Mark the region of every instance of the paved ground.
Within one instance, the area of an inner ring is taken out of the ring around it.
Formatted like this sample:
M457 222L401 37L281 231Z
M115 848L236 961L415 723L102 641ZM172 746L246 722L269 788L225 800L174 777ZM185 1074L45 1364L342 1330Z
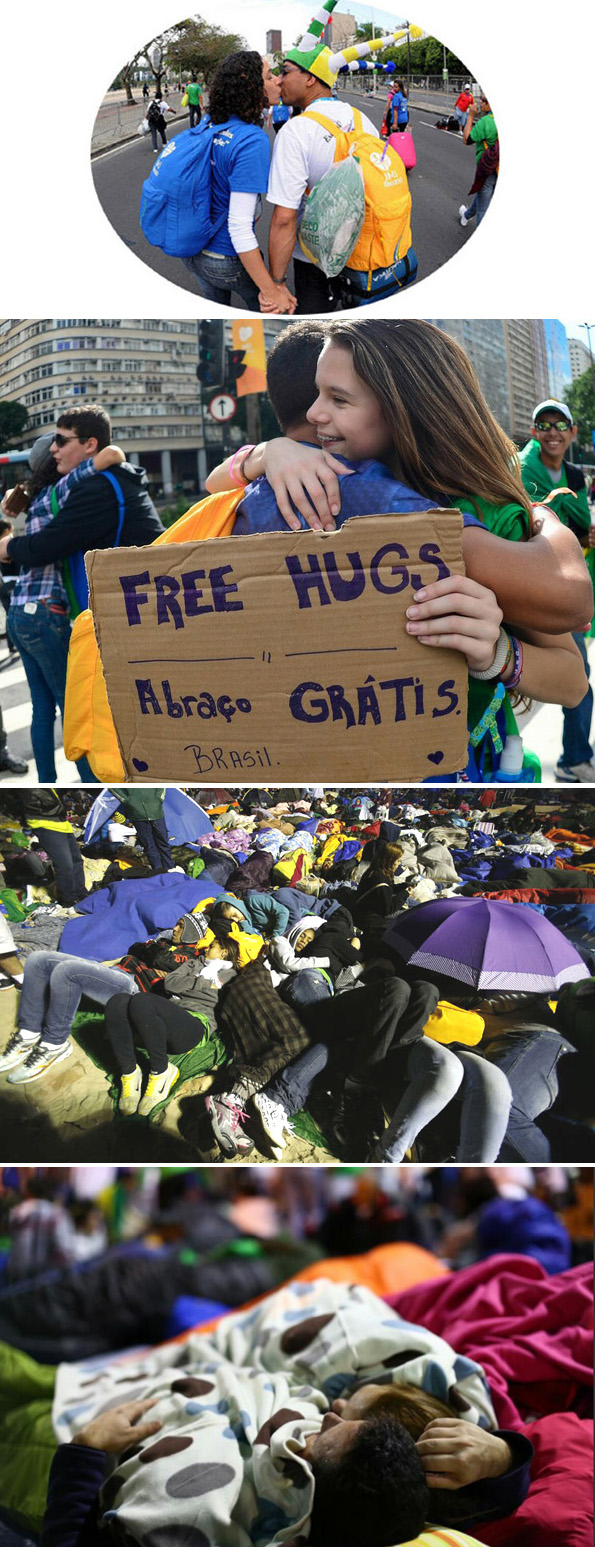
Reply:
M197 1081L185 1081L179 1098L170 1102L159 1127L138 1119L114 1119L107 1077L75 1042L72 1055L42 1078L26 1086L11 1086L0 1074L0 1123L3 1151L14 1162L76 1163L81 1162L154 1163L182 1161L223 1161L205 1113L204 1097L197 1092ZM288 1143L283 1159L295 1163L336 1163L326 1150L296 1138ZM17 995L14 989L0 991L0 1050L4 1047L15 1024ZM271 1164L271 1157L254 1150L250 1156L250 1164Z
M5 727L10 739L10 747L14 754L28 761L28 774L20 779L0 774L0 791L4 782L14 784L36 784L37 778L32 753L30 735L31 708L28 687L19 655L9 658L5 640L0 636L0 692ZM533 705L528 713L517 714L527 746L539 756L541 761L543 782L551 784L554 780L554 768L560 753L562 730L562 709L552 705ZM62 747L60 720L56 723L56 762L58 783L79 782L76 767L65 759ZM593 675L595 675L595 640L592 640L589 649Z
M413 202L413 240L419 263L419 279L427 276L448 261L473 236L474 222L463 230L458 223L458 209L467 196L473 178L474 156L460 136L435 130L435 121L441 110L432 92L428 107L413 105L412 119L418 164L409 176ZM134 141L94 158L92 169L96 191L107 218L126 245L154 271L196 296L197 290L181 260L169 258L146 241L141 231L138 216L141 187L153 161L150 137ZM359 92L346 92L345 99L362 108L379 129L382 121L385 97L364 97ZM261 250L266 253L272 207L264 201L263 213L257 229Z

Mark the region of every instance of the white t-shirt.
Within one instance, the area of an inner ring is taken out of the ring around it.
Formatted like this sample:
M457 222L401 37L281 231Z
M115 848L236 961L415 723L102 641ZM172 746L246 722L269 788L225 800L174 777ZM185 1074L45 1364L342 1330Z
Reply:
M266 200L273 204L298 211L297 223L298 227L303 213L307 189L311 189L333 165L336 141L331 131L327 131L303 113L286 123L278 135L274 146ZM352 105L329 97L318 99L310 104L310 110L330 119L341 128L349 132L355 128ZM361 114L363 132L378 136L378 131L366 115ZM297 241L293 256L303 261L308 261Z

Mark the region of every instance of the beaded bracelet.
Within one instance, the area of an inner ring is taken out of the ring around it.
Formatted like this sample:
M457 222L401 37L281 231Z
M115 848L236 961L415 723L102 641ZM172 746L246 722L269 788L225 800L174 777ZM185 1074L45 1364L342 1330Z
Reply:
M522 642L515 637L511 635L510 640L514 661L512 674L509 679L503 683L509 693L518 687L522 676L523 670L524 655ZM502 680L502 672L500 675Z
M238 448L232 457L229 467L229 476L236 485L240 487L248 482L243 472L243 464L247 459L248 456L255 448L254 444L247 444ZM236 473L236 465L237 459L242 455L242 468Z

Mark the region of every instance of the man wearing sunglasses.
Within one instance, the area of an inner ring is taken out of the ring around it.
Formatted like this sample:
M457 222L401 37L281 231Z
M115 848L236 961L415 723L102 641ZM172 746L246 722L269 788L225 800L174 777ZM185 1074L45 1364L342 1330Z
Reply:
M563 403L551 398L539 404L534 411L531 438L520 453L521 471L524 484L534 503L549 502L561 522L572 530L585 549L594 549L595 535L591 522L585 479L579 467L566 458L577 433L570 408ZM590 738L593 703L591 686L576 709L563 709L564 720L562 753L555 770L556 779L563 782L595 783L595 760ZM576 632L573 636L583 658L587 677L589 673L585 634Z
M148 492L148 482L144 470L124 462L110 470L110 475L99 475L80 484L72 492L63 507L43 529L31 535L0 539L0 562L8 558L19 566L27 569L71 559L74 574L76 557L87 550L124 546L144 546L151 543L164 529ZM100 406L93 404L86 407L76 407L60 415L50 449L55 461L59 477L63 477L112 442L109 414ZM74 613L87 603L83 594L70 600ZM82 564L77 568L82 575Z

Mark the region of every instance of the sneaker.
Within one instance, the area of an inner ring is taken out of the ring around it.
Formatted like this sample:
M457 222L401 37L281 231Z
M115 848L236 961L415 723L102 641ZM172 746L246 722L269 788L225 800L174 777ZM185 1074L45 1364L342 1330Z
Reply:
M121 1075L121 1091L118 1103L118 1114L123 1115L131 1115L137 1111L141 1094L142 1084L142 1074L138 1064L132 1073Z
M0 1057L0 1072L4 1072L24 1062L40 1039L40 1033L36 1036L31 1035L25 1039L17 1028L11 1035L3 1053Z
M570 766L566 766L559 762L554 771L556 780L561 782L578 783L595 783L595 763L592 761Z
M282 1151L286 1146L285 1133L292 1134L293 1130L285 1110L281 1103L274 1100L261 1091L255 1094L252 1100L252 1104L258 1114L265 1134L269 1140L274 1151ZM276 1153L275 1158L281 1158Z
M28 1083L42 1077L57 1064L69 1056L73 1050L72 1042L68 1039L63 1043L57 1046L52 1046L35 1045L28 1055L25 1061L8 1076L8 1083L15 1084Z
M179 1068L169 1062L164 1073L150 1073L144 1095L136 1108L139 1116L148 1116L154 1108L166 1098L179 1076ZM118 1109L121 1110L121 1102ZM131 1075L130 1080L135 1078Z
M246 1120L247 1114L240 1100L231 1093L222 1093L219 1097L206 1096L206 1106L213 1130L220 1147L226 1157L233 1158L237 1155L248 1155L254 1147L252 1142L242 1130L241 1126Z
M459 222L462 227L465 227L469 223L465 213L466 207L464 204L459 207Z
M17 757L6 748L0 757L0 774L8 772L18 775L24 775L28 773L28 763Z

